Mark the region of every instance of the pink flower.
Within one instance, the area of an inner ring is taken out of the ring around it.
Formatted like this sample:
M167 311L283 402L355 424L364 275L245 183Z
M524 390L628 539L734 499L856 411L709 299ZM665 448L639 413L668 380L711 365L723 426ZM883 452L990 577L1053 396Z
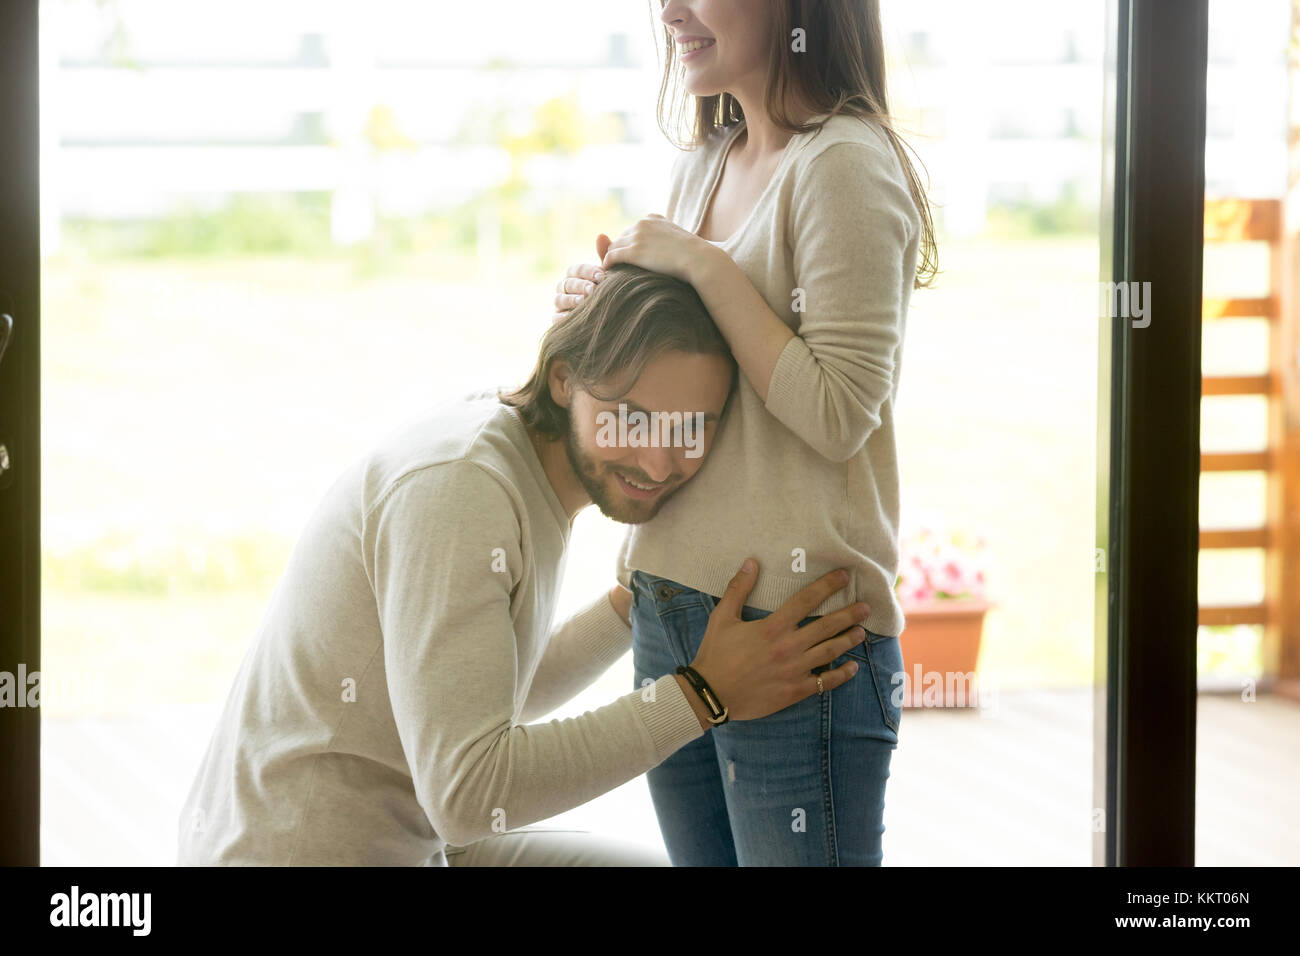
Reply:
M939 519L931 514L912 532L908 531L907 521L903 523L900 545L900 567L897 593L902 601L917 602L939 599L985 598L989 561L988 538L983 534L972 536L958 532L950 534Z
M963 562L963 557L951 546L944 546L940 551L930 571L931 579L936 590L955 596L963 593L966 589L967 570Z

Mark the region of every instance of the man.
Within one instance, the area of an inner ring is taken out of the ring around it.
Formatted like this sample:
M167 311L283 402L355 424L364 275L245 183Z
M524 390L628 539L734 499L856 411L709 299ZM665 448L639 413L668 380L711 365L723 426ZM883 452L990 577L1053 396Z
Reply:
M573 516L592 501L616 521L647 521L702 465L736 383L736 364L690 285L629 266L617 268L566 322L547 331L533 377L510 395L488 392L445 405L385 440L338 478L308 521L239 672L178 824L180 864L447 865L446 846L468 847L571 809L640 775L713 726L710 708L683 675L671 674L579 718L529 725L571 698L630 648L630 593L617 586L549 632ZM741 622L740 610L756 575L741 572L715 613L717 628L692 664L737 720L766 716L819 690L811 668L825 665L866 636L848 610L799 629L794 624L840 585L826 576L765 622ZM609 440L646 431L623 427L632 411L669 423L667 444ZM827 690L850 678L848 666L821 674Z

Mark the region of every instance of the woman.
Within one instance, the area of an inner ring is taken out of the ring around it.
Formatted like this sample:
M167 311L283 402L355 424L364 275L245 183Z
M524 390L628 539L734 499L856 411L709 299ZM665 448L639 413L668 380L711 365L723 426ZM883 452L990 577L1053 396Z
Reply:
M927 200L889 118L878 0L667 0L661 4L668 51L659 111L680 62L686 91L694 97L694 147L674 163L667 217L649 215L614 239L598 239L601 264L574 267L558 288L556 310L563 314L599 281L601 269L627 261L692 283L726 338L742 373L736 404L705 468L648 523L630 529L620 556L620 581L632 590L636 680L690 660L733 567L752 552L763 569L745 612L746 620L765 617L806 581L835 567L852 568L853 584L812 611L818 617L858 600L869 604L868 641L848 654L868 664L863 678L757 721L727 726L675 753L646 776L673 865L879 865L885 788L901 715L901 609L897 598L899 487L893 418L909 294L934 276L935 250ZM649 496L673 484L673 475L653 476Z

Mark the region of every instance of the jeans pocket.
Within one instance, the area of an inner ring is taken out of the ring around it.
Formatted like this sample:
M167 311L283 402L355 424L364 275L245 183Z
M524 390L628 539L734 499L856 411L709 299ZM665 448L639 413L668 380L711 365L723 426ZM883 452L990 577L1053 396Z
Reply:
M900 725L902 709L904 666L901 651L901 646L898 636L887 637L868 632L867 641L860 646L866 653L873 682L885 725L896 735Z
M678 666L689 664L694 658L708 622L708 615L699 592L673 582L637 571L631 577L633 588L638 596L632 612L634 662L639 668L642 662L649 668L668 668L661 673L669 673Z

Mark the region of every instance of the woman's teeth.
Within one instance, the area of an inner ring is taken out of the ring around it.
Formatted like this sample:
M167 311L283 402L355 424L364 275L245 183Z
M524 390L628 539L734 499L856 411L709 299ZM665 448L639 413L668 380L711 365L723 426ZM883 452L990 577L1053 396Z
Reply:
M683 54L714 45L716 41L710 39L704 40L689 41L680 46L680 52Z

